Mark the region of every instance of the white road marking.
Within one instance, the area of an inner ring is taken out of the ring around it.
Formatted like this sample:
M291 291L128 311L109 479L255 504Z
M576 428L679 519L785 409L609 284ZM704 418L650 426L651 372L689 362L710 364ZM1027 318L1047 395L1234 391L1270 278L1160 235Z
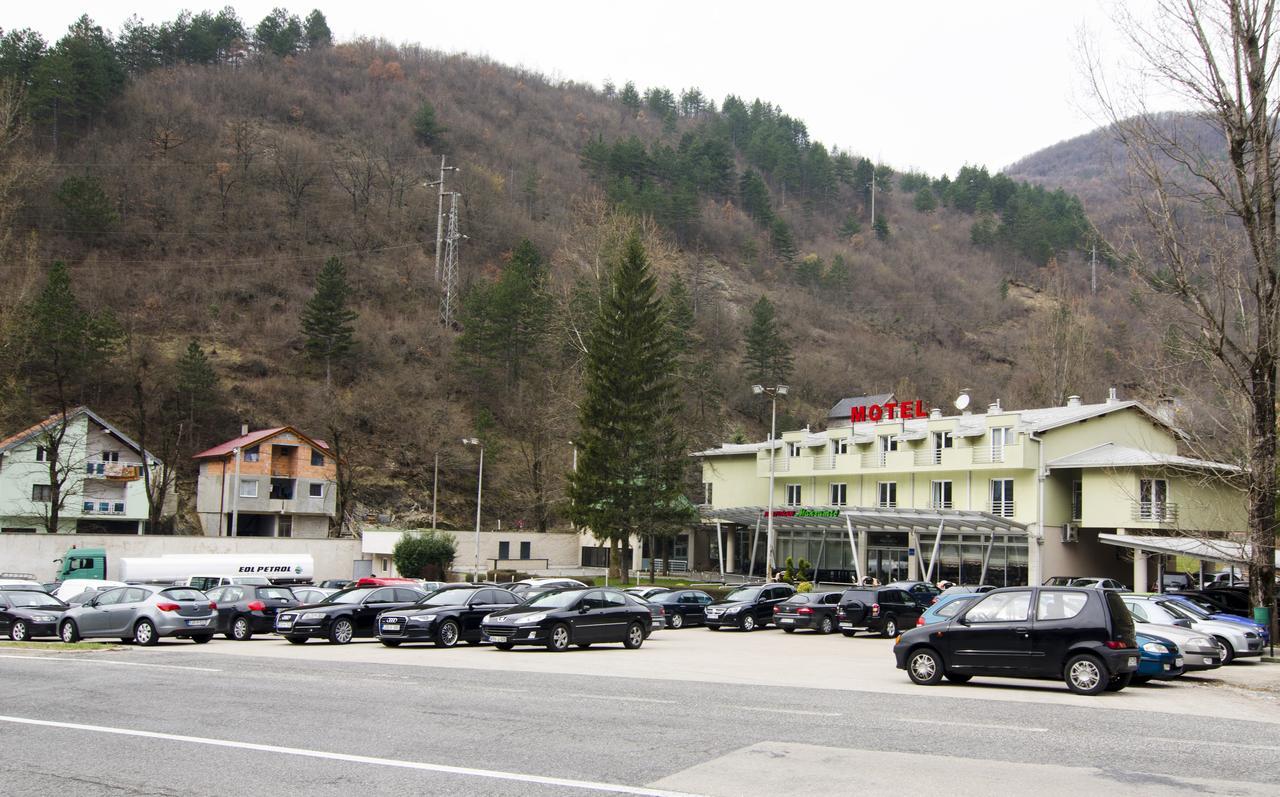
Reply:
M1030 727L998 724L987 724L943 721L927 719L905 718L900 718L900 721L916 723L969 728L976 728L1010 730L1041 733L1048 732L1047 728Z
M843 716L840 713L785 709L763 707L741 706L731 706L734 708L745 711L766 712L805 716L838 717Z
M525 694L529 691L524 689L511 688L489 687L485 687L484 691L489 692L494 692L512 694Z
M574 693L564 693L563 697L595 699L612 701L666 704L675 704L679 701L638 697Z
M1272 751L1280 751L1280 746L1252 745L1233 742L1159 737L1140 737L1153 741L1168 742L1192 745L1209 745L1224 746L1234 748L1241 748Z
M59 655L47 656L31 656L0 654L0 658L42 661L50 661L66 663L99 664L114 666L126 666L207 672L222 672L222 670L213 668L173 665L152 664L137 662L116 661L101 659L70 658Z
M262 752L433 772L601 792L634 795L645 797L698 797L689 793L620 784L572 779L402 760L279 746L115 727L51 721L0 715L0 722L39 726L189 743Z

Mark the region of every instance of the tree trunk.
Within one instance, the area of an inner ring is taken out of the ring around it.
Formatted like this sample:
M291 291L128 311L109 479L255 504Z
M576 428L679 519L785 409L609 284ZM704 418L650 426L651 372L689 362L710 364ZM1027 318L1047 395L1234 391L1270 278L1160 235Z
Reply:
M656 563L658 538L650 533L649 538L650 557L649 568L649 576L650 584L653 585L656 581Z
M1260 607L1270 607L1275 614L1275 564L1277 479L1276 468L1276 362L1270 346L1263 346L1256 360L1253 375L1251 401L1252 422L1248 500L1250 556L1249 569L1251 604ZM1271 623L1274 634L1276 619L1273 615ZM1262 323L1259 330L1266 329L1269 325Z

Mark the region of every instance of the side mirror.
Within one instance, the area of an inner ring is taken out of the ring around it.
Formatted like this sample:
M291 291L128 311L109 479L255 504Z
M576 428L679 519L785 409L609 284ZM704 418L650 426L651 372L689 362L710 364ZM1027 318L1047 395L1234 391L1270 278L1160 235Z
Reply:
M1190 620L1184 619L1178 619L1174 621L1173 625L1184 628L1191 628L1192 624Z
M590 609L589 605L584 604L580 604L578 608L578 613L583 614L587 613Z

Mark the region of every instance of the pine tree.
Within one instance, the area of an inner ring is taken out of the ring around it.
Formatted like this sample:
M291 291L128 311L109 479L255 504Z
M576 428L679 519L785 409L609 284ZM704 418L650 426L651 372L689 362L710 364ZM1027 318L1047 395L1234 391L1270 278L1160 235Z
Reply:
M346 307L348 291L345 268L340 258L331 257L325 263L317 278L315 292L304 308L302 319L302 330L306 337L306 352L311 358L323 361L325 366L326 388L331 385L332 365L350 352L354 344L354 332L352 323L359 315Z
M765 295L752 306L750 324L745 334L746 352L743 363L747 371L746 375L753 384L770 385L786 384L792 365L792 357L789 344L783 339L777 322L775 307Z
M890 236L890 230L886 216L882 213L877 213L873 225L873 229L877 238L882 241L886 241Z
M308 49L315 49L330 46L332 42L332 34L324 14L318 9L314 9L307 17L304 24L304 35Z
M411 122L415 136L419 143L425 146L431 146L437 143L446 129L439 124L434 107L430 102L424 101L411 118Z
M932 190L926 186L920 188L915 195L913 205L916 211L927 214L934 212L937 207L937 202Z
M551 303L545 288L546 264L537 248L527 238L517 246L497 283L474 287L464 300L461 313L462 331L457 342L458 350L464 361L464 368L472 371L481 389L498 385L510 389L521 379L528 364L533 360L546 335L550 321Z
M742 176L740 180L739 189L743 208L754 220L761 224L768 224L772 222L773 216L768 190L762 178L753 170L748 169Z
M633 82L628 81L624 86L620 94L620 101L626 108L630 110L633 116L638 113L642 105L642 99Z
M217 377L205 353L197 341L193 337L186 351L176 363L176 388L187 410L189 427L195 427L198 418L213 402L213 394L217 386Z
M619 576L619 548L634 535L674 528L693 519L692 506L681 492L684 468L683 442L675 424L678 404L677 382L668 320L639 237L633 233L611 273L608 295L604 298L590 333L584 371L584 396L579 410L578 468L568 476L569 514L574 521L611 543L611 577Z
M783 261L789 263L794 260L797 249L789 226L782 218L775 218L771 226L770 233L771 245L776 255Z
M850 279L850 274L848 266L842 254L836 254L833 258L831 265L822 278L822 287L826 290L836 292L843 292L849 287Z
M667 313L671 328L673 353L681 359L690 353L693 342L693 330L695 322L695 315L691 297L682 278L677 276L670 285L666 299Z

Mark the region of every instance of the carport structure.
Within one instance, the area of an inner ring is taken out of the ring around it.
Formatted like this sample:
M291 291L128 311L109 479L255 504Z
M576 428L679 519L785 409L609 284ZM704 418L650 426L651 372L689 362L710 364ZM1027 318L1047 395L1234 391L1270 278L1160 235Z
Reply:
M868 573L868 554L874 534L880 546L895 545L906 554L907 578L931 581L938 571L939 551L945 539L958 539L961 534L975 535L985 543L978 583L985 583L988 566L997 539L1009 536L1027 537L1027 527L1010 519L984 512L967 510L863 507L785 507L773 509L773 525L779 541L779 561L783 560L788 538L818 533L821 541L813 566L818 574L831 571L846 572L843 568L833 568L825 558L829 543L836 558L845 559L839 547L847 545L853 578L860 582ZM725 524L752 530L748 576L754 576L760 533L768 512L765 507L748 506L734 508L704 509L703 522L715 525L718 551L726 551L724 529ZM732 535L727 556L720 556L721 576L725 575L725 560L732 557ZM927 558L922 555L927 548L930 552Z
M1099 541L1112 546L1128 548L1134 551L1135 558L1154 555L1158 557L1157 585L1163 585L1163 556L1180 556L1194 558L1200 562L1200 580L1204 578L1204 561L1216 562L1242 568L1247 567L1252 547L1247 543L1233 540L1200 536L1165 536L1130 534L1103 534L1098 535ZM1277 567L1280 567L1280 551L1276 555Z

